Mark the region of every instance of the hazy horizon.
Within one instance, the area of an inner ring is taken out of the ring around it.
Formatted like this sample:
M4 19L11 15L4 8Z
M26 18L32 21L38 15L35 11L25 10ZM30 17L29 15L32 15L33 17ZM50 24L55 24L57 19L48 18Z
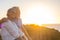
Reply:
M20 7L21 11L21 16L23 24L32 24L30 23L36 24L40 24L38 25L45 24L60 24L60 1L58 0L0 0L0 19L4 17L6 17L7 10L10 8L14 6L16 6Z
M12 7L15 6L19 6L21 10L21 17L24 24L30 23L43 24L47 23L45 24L50 23L55 23L60 24L60 1L58 0L5 0L7 1L3 0L0 0L0 19L4 17L6 17L7 10ZM35 11L35 9L36 9L36 10ZM37 12L37 10L38 10L38 11ZM36 19L36 20L35 21L35 19Z

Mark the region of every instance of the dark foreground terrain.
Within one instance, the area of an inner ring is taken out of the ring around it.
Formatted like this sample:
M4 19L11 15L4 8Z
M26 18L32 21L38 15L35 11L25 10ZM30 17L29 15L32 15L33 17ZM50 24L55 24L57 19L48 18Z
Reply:
M26 24L28 25L23 25L31 38L33 39L31 40L60 40L60 32L57 30L48 28L41 26L33 24ZM1 40L1 36L0 35L0 40Z

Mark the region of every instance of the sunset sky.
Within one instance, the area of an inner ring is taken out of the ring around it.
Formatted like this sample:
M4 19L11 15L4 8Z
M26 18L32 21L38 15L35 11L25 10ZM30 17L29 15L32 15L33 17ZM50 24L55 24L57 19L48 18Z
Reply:
M16 6L20 7L21 11L21 16L23 24L32 24L30 23L34 24L32 23L36 24L40 24L38 25L43 24L52 24L50 23L55 24L60 24L60 1L58 0L0 0L0 19L4 17L6 17L7 10L12 7L15 6Z

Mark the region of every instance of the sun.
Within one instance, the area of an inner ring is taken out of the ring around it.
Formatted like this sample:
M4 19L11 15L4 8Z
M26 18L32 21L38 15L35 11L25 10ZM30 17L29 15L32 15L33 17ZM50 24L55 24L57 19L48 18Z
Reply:
M39 24L37 25L46 24L50 24L48 23L52 24L50 23L55 23L55 18L52 10L48 7L44 5L32 5L34 6L29 6L26 10L26 14L23 19L24 23L27 24Z

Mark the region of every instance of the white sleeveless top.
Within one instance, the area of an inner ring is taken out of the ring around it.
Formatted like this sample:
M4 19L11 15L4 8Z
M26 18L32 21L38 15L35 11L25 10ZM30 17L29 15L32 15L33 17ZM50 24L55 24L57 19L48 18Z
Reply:
M6 22L2 23L3 28L2 26L1 31L2 40L14 40L20 36L23 36L25 34L18 28L17 24L18 23L18 25L20 24L21 25L19 21L19 24L17 21L17 23L11 21L9 20Z

